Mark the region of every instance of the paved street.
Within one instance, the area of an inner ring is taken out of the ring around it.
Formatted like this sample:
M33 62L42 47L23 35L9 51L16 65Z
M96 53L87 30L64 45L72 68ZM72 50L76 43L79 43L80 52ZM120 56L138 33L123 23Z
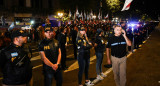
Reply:
M160 64L160 52L159 54L160 48L160 31L156 30L154 31L153 31L151 35L143 45L133 53L129 54L127 62L127 85L125 86L160 86L160 83L157 82L160 81L160 68L159 70ZM77 60L74 59L73 53L73 49L72 45L71 45L67 47L68 54L67 52L67 66L69 66L69 69L65 71L63 71L63 86L78 86L78 64ZM96 58L95 54L94 49L91 49L91 58L89 74L90 79L95 82L95 86L115 86L113 75L112 68L106 68L103 66L103 70L106 75L107 73L107 77L102 81L97 81L95 80L96 76ZM40 59L39 55L37 51L37 45L36 46L35 44L30 46L33 48L33 56L35 56L31 59L34 67L33 68L33 86L43 86L44 82L43 81L42 67L42 63ZM105 65L106 63L106 57L104 54L103 65ZM2 77L0 77L0 80L2 80ZM55 80L53 80L53 83L55 83ZM52 85L55 86L55 85L56 84ZM0 84L2 83L1 81Z

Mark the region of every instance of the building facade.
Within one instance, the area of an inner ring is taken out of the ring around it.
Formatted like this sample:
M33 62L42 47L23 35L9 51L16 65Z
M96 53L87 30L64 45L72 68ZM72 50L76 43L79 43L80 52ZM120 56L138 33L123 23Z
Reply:
M59 8L59 4L58 0L0 0L0 16L4 15L6 17L17 17L17 14L20 14L18 15L23 14L20 16L28 14L33 16L34 17L46 16L50 14L54 14L54 11L55 13L58 9L55 8Z

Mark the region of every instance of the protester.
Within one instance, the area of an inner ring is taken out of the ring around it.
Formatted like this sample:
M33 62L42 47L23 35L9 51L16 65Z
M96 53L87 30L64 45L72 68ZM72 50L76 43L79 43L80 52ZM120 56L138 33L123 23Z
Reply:
M110 64L112 60L112 66L114 75L115 83L116 81L116 86L125 86L126 84L126 62L127 58L126 57L127 52L126 47L128 46L126 45L131 46L131 41L127 38L126 33L121 27L122 26L117 25L116 27L115 25L114 32L115 33L114 36L110 37L108 40L106 48L106 52L108 64ZM110 58L110 48L111 50L111 61Z
M53 38L53 31L52 27L45 27L45 31L44 29L45 33L44 32L45 36L45 39L44 39L40 42L39 47L38 47L41 58L43 62L43 66L44 82L44 86L52 86L52 82L53 78L54 77L56 81L56 86L62 86L62 73L60 68L61 56L61 51L58 41Z
M82 80L83 72L85 72L85 83L87 86L91 86L95 84L92 84L92 83L89 79L88 75L89 71L90 56L90 49L92 44L88 41L88 38L86 34L85 29L86 28L82 27L80 28L79 29L79 30L76 41L77 43L78 55L77 59L78 59L79 68L78 77L78 82L79 86L83 86L82 84Z
M25 86L30 82L32 75L32 68L30 60L31 56L29 52L29 48L25 46L24 42L25 43L27 43L27 33L23 33L25 32L21 30L17 30L12 32L12 40L13 40L11 44L5 48L0 52L0 68L2 69L3 77L3 82L2 86Z

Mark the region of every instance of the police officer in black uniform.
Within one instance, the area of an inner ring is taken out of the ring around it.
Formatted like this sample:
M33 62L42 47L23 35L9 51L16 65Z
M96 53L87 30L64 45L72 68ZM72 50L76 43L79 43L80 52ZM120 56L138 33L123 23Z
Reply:
M132 43L133 39L132 27L128 27L127 32L126 30L126 34L128 38ZM131 51L131 46L128 46L128 51Z
M39 47L38 47L41 58L43 62L43 66L44 82L44 86L52 86L52 82L53 78L54 77L56 81L56 86L62 86L62 73L60 68L61 56L61 50L59 46L59 44L57 40L53 39L53 31L52 27L45 27L45 31L44 29L45 33L44 32L45 36L45 39L44 39L40 42Z
M102 80L104 79L102 78L107 76L102 72L102 66L103 58L103 54L105 50L105 43L102 37L103 31L100 27L98 30L97 28L97 32L96 36L97 34L94 46L95 48L95 53L97 58L96 69L97 75L97 79Z
M135 28L134 31L134 48L137 49L139 48L139 40L140 34L138 28Z
M88 76L89 70L90 56L90 49L92 46L90 45L92 45L88 40L88 38L86 34L85 29L86 28L82 27L80 28L79 29L79 30L76 41L77 43L78 55L77 60L78 58L79 69L78 78L78 82L79 86L83 86L81 82L82 82L82 78L84 71L85 73L85 84L88 86L92 86L93 85L89 79Z
M13 42L7 47L3 49L2 50L0 53L0 66L2 70L3 76L3 85L1 86L20 86L18 85L22 86L26 86L29 82L31 80L32 74L32 68L30 60L31 56L29 52L29 50L26 45L24 48L24 43L27 43L27 33L23 32L25 31L19 30L15 30L14 32L13 30L12 36L11 34Z
M66 48L67 44L66 39L66 29L68 28L61 28L60 32L61 31L62 32L58 35L58 39L61 50L61 56L62 54L61 59L61 66L62 70L66 70L67 69L66 64Z
M77 59L77 50L76 41L77 33L76 28L77 28L75 24L71 29L72 41L74 49L74 58Z

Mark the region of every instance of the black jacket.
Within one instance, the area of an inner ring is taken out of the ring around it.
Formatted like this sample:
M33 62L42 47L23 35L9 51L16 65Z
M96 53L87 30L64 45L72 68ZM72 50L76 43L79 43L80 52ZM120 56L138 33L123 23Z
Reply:
M79 37L78 36L76 40L78 52L90 52L90 50L92 46L90 45L89 44L85 37L81 38Z
M9 46L3 49L2 50L0 53L0 65L2 70L3 76L3 83L9 85L16 85L25 84L29 82L32 76L32 68L29 56L31 56L28 51L29 51L28 48L24 49L24 47L20 47L15 45L16 44L11 43Z
M60 42L59 43L61 50L65 50L66 39L66 35L61 33L58 35L58 39L56 39Z
M95 47L95 51L98 52L104 52L105 50L105 44L103 39L101 38L103 37L97 36L95 42L97 45L97 47Z

